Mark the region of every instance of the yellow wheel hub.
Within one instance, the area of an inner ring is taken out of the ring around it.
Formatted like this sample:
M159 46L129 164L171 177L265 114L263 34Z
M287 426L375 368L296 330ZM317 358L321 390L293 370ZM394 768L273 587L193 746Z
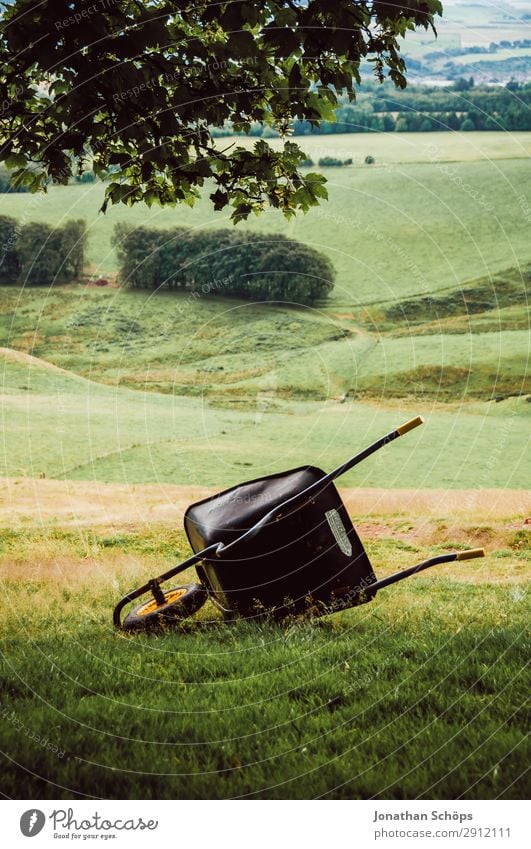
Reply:
M184 595L188 591L184 588L179 588L164 594L164 605L159 605L155 599L152 599L143 605L136 611L136 615L141 616L145 616L157 611L157 610L166 605L176 601Z

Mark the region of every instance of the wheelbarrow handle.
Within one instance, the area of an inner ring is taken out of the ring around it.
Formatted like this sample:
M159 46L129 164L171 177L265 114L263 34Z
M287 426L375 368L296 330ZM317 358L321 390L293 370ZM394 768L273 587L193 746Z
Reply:
M424 420L420 415L403 424L379 439L321 479L320 483L326 483L339 477L387 444L423 424Z
M414 429L424 423L422 416L417 416L409 420L402 425L396 428L396 432L401 436Z
M409 568L393 574L369 585L371 593L398 582L433 566L454 561L472 559L486 556L483 548L478 548L459 552L455 552L438 556L422 561L418 564Z
M310 498L316 490L323 488L336 478L340 476L385 445L423 423L422 417L417 416L379 439L371 445L334 470L315 481L307 487L273 508L261 518L250 528L235 540L226 544L219 543L215 549L215 555L219 557L232 548L238 546L243 542L247 542L257 535L259 531L276 518L280 510L284 510L292 504L306 498Z

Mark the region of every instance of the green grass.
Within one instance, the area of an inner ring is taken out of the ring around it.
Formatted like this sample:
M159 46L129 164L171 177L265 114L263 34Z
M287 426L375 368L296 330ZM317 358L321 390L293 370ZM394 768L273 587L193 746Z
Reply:
M400 322L418 324L452 316L466 314L469 318L476 314L499 310L509 306L527 306L530 294L531 266L527 268L510 269L492 279L482 279L469 282L465 286L437 295L419 296L413 299L403 301L386 309L385 315L393 329Z
M416 337L412 335L396 339L381 339L364 360L357 384L357 393L374 395L375 375L385 375L385 383L381 390L383 396L398 396L437 397L440 401L461 399L480 394L489 385L493 397L512 393L531 393L531 382L529 378L529 330L509 332L488 332L453 335L435 334Z
M440 293L331 314L324 309L298 309L204 297L195 301L180 293L156 293L72 286L49 290L4 288L0 290L0 343L24 351L96 381L149 391L199 397L217 405L269 410L283 400L325 400L346 396L388 400L403 398L456 402L474 398L485 400L530 392L528 369L529 354L528 269L512 269L492 280L483 278Z
M430 577L418 577L381 593L372 604L316 621L294 620L283 625L239 623L225 626L208 604L195 621L173 633L129 638L113 633L109 616L118 596L186 551L181 534L158 527L132 532L38 530L5 534L0 562L11 571L3 583L1 706L3 747L2 791L13 798L314 798L525 798L525 668L528 656L523 636L529 612L523 591L524 555L518 537L504 529L503 558L455 573L449 567ZM372 542L370 553L379 574L413 563L426 553L395 539ZM31 579L34 562L40 563L41 575ZM59 577L41 577L48 567Z
M135 390L117 386L105 386L31 360L14 361L11 355L4 359L2 374L2 475L59 478L129 483L165 482L223 487L263 474L310 463L329 469L419 411L426 417L426 426L386 449L343 478L345 485L401 487L527 487L528 481L526 453L531 407L524 398L512 398L500 404L493 402L454 403L446 407L427 400L428 391L412 385L411 390L419 395L399 402L374 402L284 399L281 386L248 382L241 404L229 403L231 395L210 398L204 383L194 397ZM408 340L390 340L392 358L407 355ZM294 363L306 370L307 363L299 352L294 352ZM399 381L400 377L388 367L385 380ZM440 375L432 374L429 379L441 381Z
M99 383L140 390L122 409L144 409L146 392L181 396L179 439L197 433L196 421L207 407L205 441L213 435L209 422L223 411L247 412L247 418L237 418L242 428L253 425L250 440L256 438L255 424L260 423L266 433L285 420L282 432L299 443L295 434L299 421L310 422L310 433L319 432L324 408L327 422L352 418L350 405L338 413L338 400L375 400L383 407L395 404L397 399L408 409L419 404L450 403L455 417L458 404L529 394L529 315L527 306L529 267L508 269L494 278L478 278L433 294L369 305L335 313L323 309L295 308L205 297L195 300L183 293L157 293L77 286L48 289L0 289L0 343L27 352ZM125 427L129 414L122 421L126 450L143 456L138 461L153 469L166 460L157 443L172 438L164 424L153 436L138 438L138 423ZM11 360L3 385L10 394L27 392L25 376L18 376ZM522 404L516 421L512 410L507 425L519 445L528 405ZM42 373L31 398L37 416L41 382L64 378ZM64 473L86 474L87 456L80 463L67 462ZM108 428L103 420L94 433L109 443ZM106 406L112 403L112 394L103 392ZM105 474L115 478L106 461ZM93 404L99 391L92 385ZM487 405L480 415L490 415ZM222 450L216 438L215 450Z

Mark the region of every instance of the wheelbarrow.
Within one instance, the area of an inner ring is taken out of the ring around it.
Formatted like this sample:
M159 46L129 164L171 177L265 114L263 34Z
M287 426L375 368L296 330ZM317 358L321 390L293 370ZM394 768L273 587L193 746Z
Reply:
M267 614L279 618L309 612L313 615L324 615L372 601L379 590L439 564L485 556L482 548L438 555L391 575L378 580L333 481L384 446L423 423L422 417L416 417L393 430L329 473L310 465L246 482L191 505L185 513L184 527L194 555L124 596L115 607L113 620L116 627L131 631L175 624L194 613L209 599L229 619L262 617ZM192 566L196 568L198 582L162 589L162 585ZM129 612L122 622L122 612L127 605L148 593L148 598Z

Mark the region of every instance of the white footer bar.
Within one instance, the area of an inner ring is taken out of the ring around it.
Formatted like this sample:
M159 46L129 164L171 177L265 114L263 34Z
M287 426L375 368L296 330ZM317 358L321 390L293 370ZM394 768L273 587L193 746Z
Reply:
M367 847L402 847L428 849L477 847L519 849L529 846L529 830L526 826L525 802L511 801L220 801L69 801L7 800L2 802L2 844L7 847L87 846L145 847L156 846L196 849L288 849L298 847L305 849L363 849Z

